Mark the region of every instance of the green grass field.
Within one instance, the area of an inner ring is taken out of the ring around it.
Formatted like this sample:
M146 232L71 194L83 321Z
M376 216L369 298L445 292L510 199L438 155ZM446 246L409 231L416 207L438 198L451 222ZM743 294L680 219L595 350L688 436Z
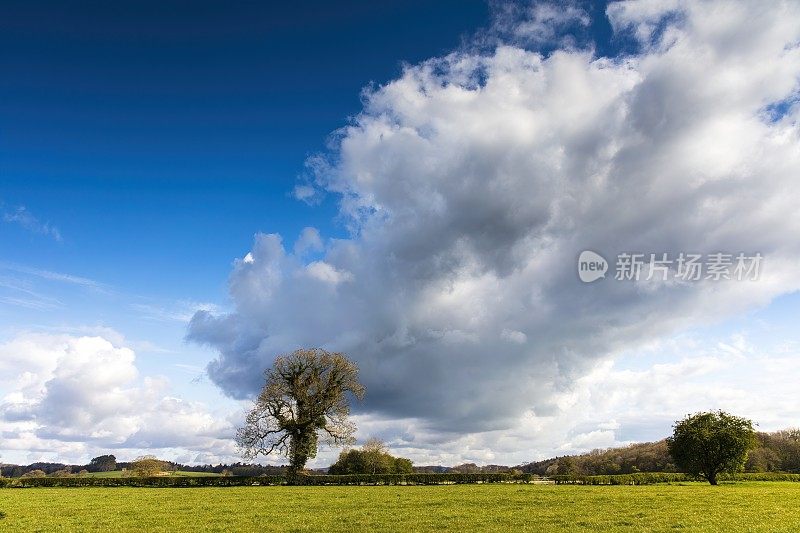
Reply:
M167 489L133 488L41 488L0 490L1 529L9 531L349 531L625 531L734 531L800 532L800 483L753 482L724 484L716 487L701 484L634 486L569 486L504 484L490 485L323 487L250 487Z

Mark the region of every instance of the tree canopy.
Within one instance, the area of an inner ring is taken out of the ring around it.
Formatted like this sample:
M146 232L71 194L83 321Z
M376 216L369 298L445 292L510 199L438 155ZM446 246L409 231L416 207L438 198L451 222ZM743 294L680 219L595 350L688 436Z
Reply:
M358 380L358 367L342 353L333 353L320 349L301 349L276 359L272 368L265 372L265 384L248 415L244 426L238 430L236 440L241 451L246 458L279 453L289 458L289 470L295 474L303 469L308 459L315 457L320 435L330 445L344 445L352 443L355 427L348 419L350 408L348 394L362 400L365 390Z
M675 424L673 436L667 439L668 449L676 464L686 472L706 478L713 485L717 485L717 475L724 472L736 472L742 470L747 460L748 451L758 445L752 422L744 418L737 417L721 411L700 413L689 416Z
M116 468L116 456L108 454L110 455L103 455L93 458L88 465L88 469L93 472L101 472L114 471Z
M412 462L408 459L391 456L384 443L377 439L370 439L359 449L343 450L338 459L329 469L329 474L394 474L409 473L413 472Z
M152 455L146 455L137 458L131 463L131 467L136 476L143 477L150 477L159 475L162 471L166 470L170 467L167 462L158 459Z

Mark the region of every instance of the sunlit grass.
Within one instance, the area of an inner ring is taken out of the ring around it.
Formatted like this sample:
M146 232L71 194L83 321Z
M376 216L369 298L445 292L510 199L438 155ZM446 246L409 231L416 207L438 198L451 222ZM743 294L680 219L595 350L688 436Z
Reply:
M0 490L0 509L6 516L0 520L0 528L11 531L354 531L677 531L800 531L800 483L757 482L726 484L715 487L703 484L636 486L568 486L503 484L491 485L321 487L248 487L167 489L133 488L45 488Z

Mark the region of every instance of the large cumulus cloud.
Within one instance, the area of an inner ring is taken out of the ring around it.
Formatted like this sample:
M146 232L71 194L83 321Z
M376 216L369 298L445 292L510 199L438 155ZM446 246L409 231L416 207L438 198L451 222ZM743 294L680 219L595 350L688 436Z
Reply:
M305 345L346 351L359 363L369 394L363 410L383 417L416 419L443 430L473 432L509 428L523 418L549 416L560 408L555 400L606 358L650 340L763 304L800 286L800 219L797 189L800 154L797 99L800 70L800 7L796 3L718 2L622 2L609 6L608 15L617 32L635 40L638 52L610 60L571 44L546 55L518 44L466 49L405 68L400 78L365 93L363 111L335 135L335 149L309 162L314 177L299 188L304 199L334 194L351 237L321 241L314 230L307 230L294 250L277 235L258 234L250 252L236 263L230 279L232 314L196 313L190 325L190 338L214 346L220 354L207 368L211 379L230 395L241 399L255 392L275 355ZM582 285L575 272L577 255L586 248L612 258L617 252L759 252L765 257L762 277L756 282L633 283L607 279ZM524 33L550 20L542 15Z
M78 336L66 334L22 332L0 344L0 419L3 423L3 431L0 435L0 449L17 454L25 452L27 460L55 459L82 462L92 456L112 450L128 459L145 452L172 458L179 456L185 461L202 461L208 456L218 459L236 457L231 438L234 423L200 403L185 400L173 395L166 377L139 375L134 351L102 336Z

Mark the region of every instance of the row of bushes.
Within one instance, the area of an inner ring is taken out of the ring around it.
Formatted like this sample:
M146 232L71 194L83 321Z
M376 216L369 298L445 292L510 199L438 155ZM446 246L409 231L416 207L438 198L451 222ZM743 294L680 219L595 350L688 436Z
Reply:
M99 477L0 478L0 487L20 488L43 487L214 487L280 485L399 485L403 484L422 485L512 482L530 482L540 478L527 474L493 473L412 473L408 474L324 475L307 475L291 477L273 475L253 477L219 476L192 477L188 476L130 477L107 478ZM589 476L557 475L546 478L558 484L601 485L642 485L696 481L700 478L681 473L636 473L630 474ZM719 476L719 481L789 481L800 482L800 474L766 472L756 473L725 474Z
M508 473L445 473L441 474L423 473L410 473L408 474L322 475L307 475L291 477L281 476L238 477L230 476L177 477L173 476L145 477L57 477L35 478L0 478L0 487L22 488L35 487L182 487L276 485L384 485L415 484L419 485L505 482L523 480Z
M581 476L573 475L557 475L548 477L557 484L606 485L645 485L661 483L672 483L694 481L699 481L701 478L682 473L663 473L653 472L651 473L641 473L610 475ZM718 481L789 481L800 482L800 474L768 472L755 473L719 474Z
M493 483L514 481L514 476L509 473L407 473L403 474L362 474L298 476L292 484L311 485L386 485L409 484L424 485L447 484L478 483Z
M603 485L646 485L660 483L670 483L697 480L693 477L682 473L656 472L643 473L583 476L581 475L555 475L548 477L557 484Z

